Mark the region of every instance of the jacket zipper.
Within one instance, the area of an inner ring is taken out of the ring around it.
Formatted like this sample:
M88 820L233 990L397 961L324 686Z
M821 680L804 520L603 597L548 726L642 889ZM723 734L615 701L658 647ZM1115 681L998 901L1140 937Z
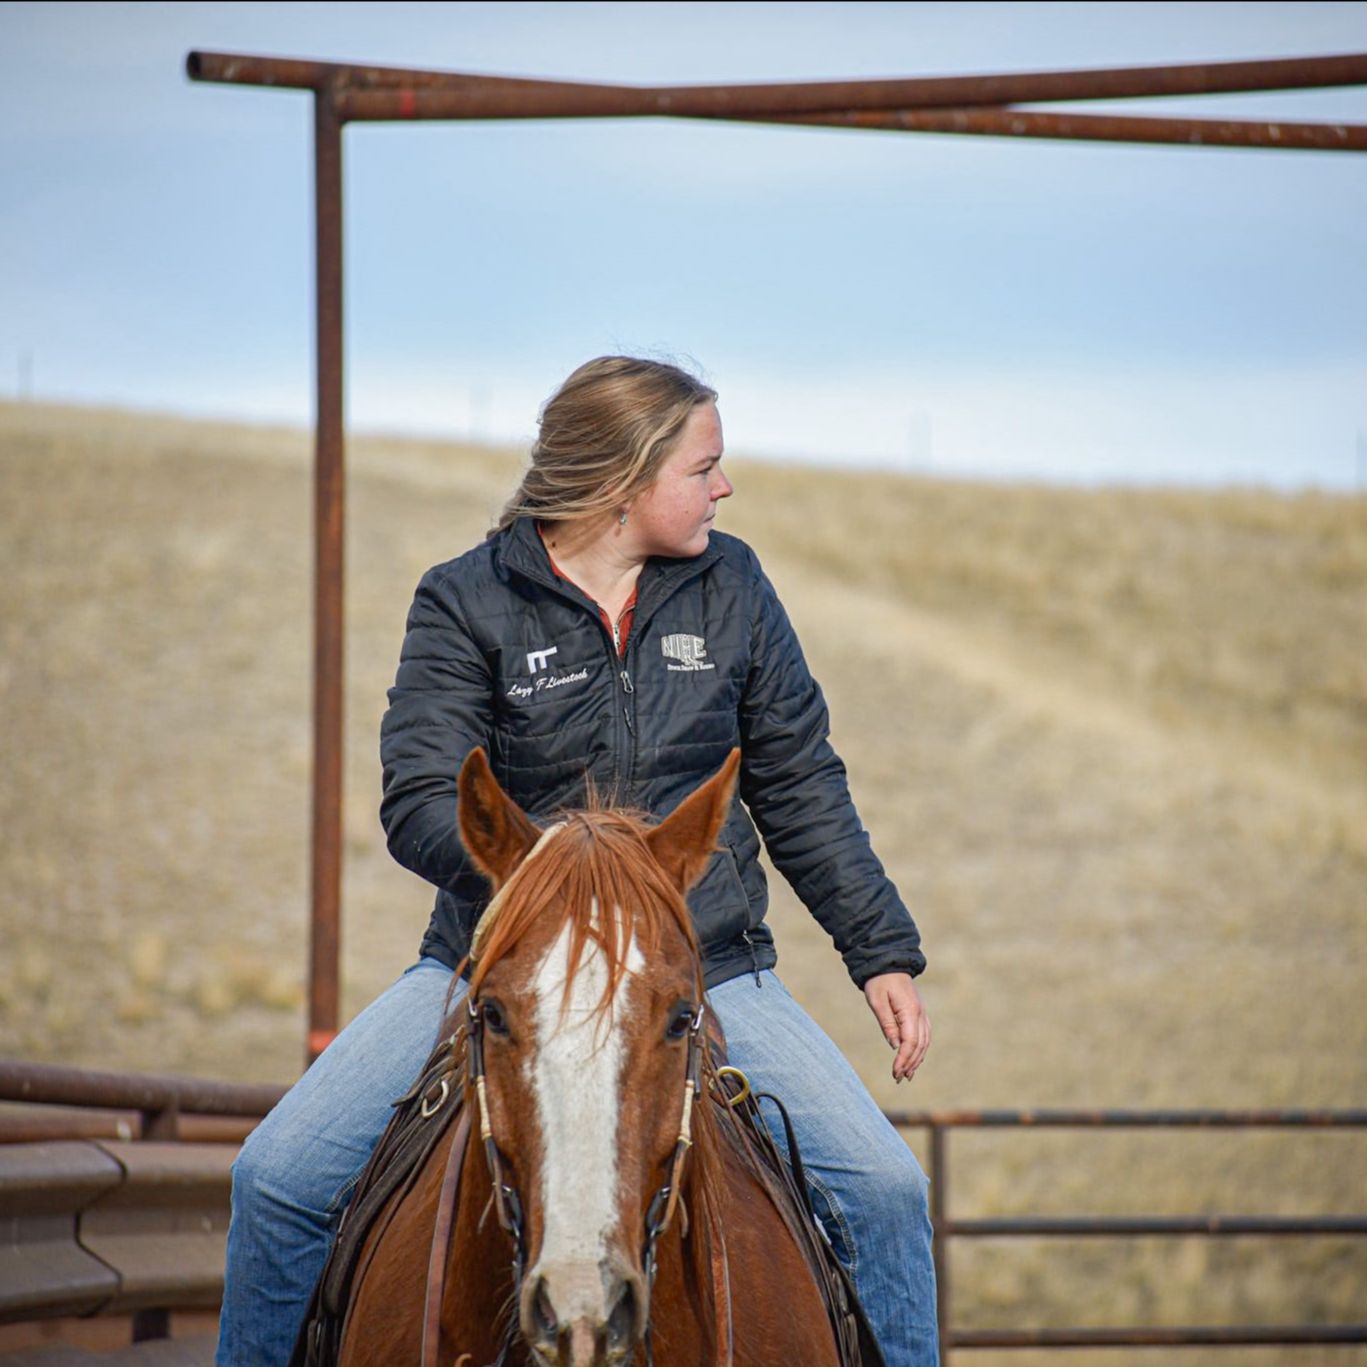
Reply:
M634 749L635 731L631 713L631 696L635 692L631 677L621 650L620 617L611 624L611 647L614 666L622 692L621 712L626 732L626 742L618 748L614 772L614 783L618 785L625 774L629 789L634 768ZM629 790L626 794L619 794L617 800L630 803L631 798Z
M752 969L757 988L762 988L762 983L758 961L757 950L748 929L741 933L741 937L748 947L752 961Z
M631 695L635 690L623 657L620 630L620 619L612 623L612 635L615 659L619 667L618 672L624 695ZM634 737L634 728L626 696L623 698L623 714L628 732Z

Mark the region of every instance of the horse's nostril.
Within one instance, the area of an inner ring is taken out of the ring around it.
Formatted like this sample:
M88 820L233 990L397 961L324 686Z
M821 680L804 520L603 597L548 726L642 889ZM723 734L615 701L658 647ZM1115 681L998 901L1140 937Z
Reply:
M544 1278L539 1278L533 1301L533 1321L538 1341L552 1343L558 1338L559 1325L558 1320L548 1294L547 1284Z
M638 1332L637 1302L635 1289L629 1280L622 1280L616 1300L609 1317L607 1327L607 1343L610 1351L622 1351L634 1343Z

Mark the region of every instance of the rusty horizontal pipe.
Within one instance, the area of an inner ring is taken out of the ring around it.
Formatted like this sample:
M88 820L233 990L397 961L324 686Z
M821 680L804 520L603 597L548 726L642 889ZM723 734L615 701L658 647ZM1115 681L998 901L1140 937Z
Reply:
M1253 1345L1276 1346L1367 1342L1367 1324L1335 1325L1230 1326L1008 1330L956 1330L948 1338L949 1347L983 1349L1032 1348L1201 1345L1212 1346Z
M353 79L350 73L374 68L356 68L343 64L313 60L192 50L186 56L185 68L188 79L201 82L297 89L317 90L340 80Z
M1016 1109L923 1111L885 1111L890 1122L900 1128L1011 1128L1087 1128L1100 1127L1137 1128L1236 1128L1257 1127L1367 1128L1367 1109L1194 1109L1172 1110L1086 1109Z
M447 89L505 99L520 93L529 98L545 98L549 92L558 92L568 99L585 92L640 91L648 87L604 85L593 83L465 73L433 69L393 67L193 50L186 56L186 74L190 79L201 82L338 92L348 90Z
M554 81L196 51L186 56L187 75L200 81L334 91L341 120L570 118L664 116L748 119L779 115L989 106L1069 100L1118 99L1367 85L1367 54L1048 72L1019 72L963 76L717 85L651 86Z
M143 1118L140 1112L36 1106L31 1111L15 1114L0 1111L0 1144L87 1139L136 1140L152 1137L143 1131ZM174 1140L181 1143L241 1143L255 1126L259 1116L220 1116L177 1113Z
M915 109L776 116L748 121L792 126L845 128L969 135L1173 145L1266 148L1289 150L1367 151L1367 126L1346 124L1074 114L1011 108L972 107L956 109Z
M936 1225L937 1232L966 1237L1124 1237L1170 1235L1226 1236L1367 1235L1367 1216L1257 1217L1210 1215L1187 1217L1052 1217L950 1220Z
M285 1088L267 1084L241 1084L180 1076L102 1071L0 1058L0 1100L121 1110L154 1111L173 1106L186 1113L247 1116L264 1115L284 1093ZM1367 1109L1208 1109L1154 1110L1056 1108L1024 1109L889 1110L884 1114L899 1128L1333 1128L1367 1128Z
M256 1084L239 1084L180 1076L101 1071L0 1059L0 1101L9 1101L137 1111L146 1114L175 1111L208 1115L259 1117L265 1115L284 1094L284 1087Z

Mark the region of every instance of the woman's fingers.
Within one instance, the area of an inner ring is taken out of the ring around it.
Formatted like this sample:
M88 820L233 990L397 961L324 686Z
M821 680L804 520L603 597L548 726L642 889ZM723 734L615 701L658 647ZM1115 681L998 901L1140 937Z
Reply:
M920 1014L911 1003L904 1000L899 1002L894 1006L900 1029L900 1044L893 1067L893 1078L899 1082L910 1076L914 1069L912 1061L918 1047L920 1038L919 1020Z
M894 1076L900 1082L912 1077L924 1058L929 1044L929 1023L918 997L905 1006L900 1017L903 1029L902 1043L894 1068Z
M889 1044L897 1050L892 1069L893 1077L899 1083L913 1075L924 1059L930 1043L930 1029L929 1022L912 979L906 973L891 973L877 976L867 981L863 990Z
M919 1011L916 1026L916 1042L907 1066L903 1076L909 1077L913 1075L925 1059L931 1040L931 1030L928 1017L923 1008Z

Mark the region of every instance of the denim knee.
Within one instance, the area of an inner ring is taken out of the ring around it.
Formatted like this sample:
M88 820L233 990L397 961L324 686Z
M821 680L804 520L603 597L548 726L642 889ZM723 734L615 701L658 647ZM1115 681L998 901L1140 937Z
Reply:
M277 1134L269 1116L245 1141L231 1168L231 1199L234 1213L249 1208L277 1207L309 1220L328 1221L337 1203L338 1194L325 1188L324 1175L302 1157L298 1137L288 1132Z
M895 1242L914 1229L929 1229L929 1182L914 1154L899 1140L896 1146L889 1145L873 1159L857 1185L846 1194L856 1203L853 1207L847 1202L842 1211L849 1223L873 1234L881 1240L885 1236ZM860 1236L856 1229L856 1243Z
M903 1155L898 1155L880 1169L879 1178L885 1201L900 1211L910 1211L919 1215L928 1215L929 1201L929 1181L913 1152L908 1147Z
M279 1189L284 1183L287 1167L281 1147L274 1143L266 1120L248 1135L231 1166L231 1190L232 1202L235 1209L251 1203L262 1191Z
M267 1149L261 1138L263 1126L259 1125L248 1134L231 1166L232 1190L234 1199L238 1199L239 1193L245 1193L255 1186L258 1172L257 1154L258 1149ZM269 1167L268 1156L267 1161L260 1166Z

